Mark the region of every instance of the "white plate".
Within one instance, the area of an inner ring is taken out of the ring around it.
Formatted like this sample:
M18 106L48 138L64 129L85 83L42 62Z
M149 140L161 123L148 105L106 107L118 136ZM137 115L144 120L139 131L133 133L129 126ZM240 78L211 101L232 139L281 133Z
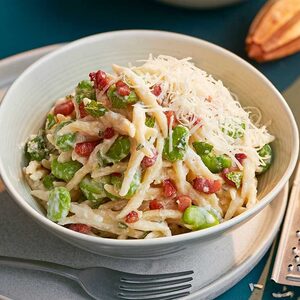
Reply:
M201 257L195 253L186 252L179 261L172 258L151 261L133 261L103 257L89 253L74 247L56 238L34 223L17 207L12 199L5 193L0 194L0 211L5 213L0 220L0 255L15 256L52 261L76 267L93 266L105 266L130 272L149 273L170 272L185 269L194 269L195 275L192 294L184 299L188 300L213 299L231 287L249 272L263 256L272 242L278 230L283 217L287 200L288 186L262 211L252 219L236 229L215 240L209 241L200 249ZM86 295L72 282L46 274L2 268L0 272L0 292L14 299L86 299ZM26 67L42 56L58 47L54 46L38 49L14 56L0 62L0 95ZM30 290L29 294L24 295L24 290Z

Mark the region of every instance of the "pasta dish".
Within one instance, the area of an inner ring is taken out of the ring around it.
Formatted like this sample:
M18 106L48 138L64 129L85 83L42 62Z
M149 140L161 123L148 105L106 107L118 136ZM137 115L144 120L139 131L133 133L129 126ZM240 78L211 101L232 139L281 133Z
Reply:
M117 65L112 66L113 74L98 70L89 74L89 79L79 82L73 93L57 100L47 115L45 124L39 132L29 137L25 146L26 166L24 170L25 177L31 189L31 194L38 199L47 212L47 218L60 225L81 233L102 237L122 239L146 239L169 236L207 228L228 220L254 206L257 201L257 177L268 169L272 161L272 149L270 145L274 138L261 123L261 112L255 107L242 107L236 95L230 92L221 82L194 65L190 58L179 59L163 55L155 57L150 55L148 59L139 62L139 66L124 67Z

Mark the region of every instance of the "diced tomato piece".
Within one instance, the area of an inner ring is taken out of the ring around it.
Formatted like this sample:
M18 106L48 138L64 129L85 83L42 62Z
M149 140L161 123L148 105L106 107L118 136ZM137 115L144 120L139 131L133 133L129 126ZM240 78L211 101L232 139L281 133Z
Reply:
M122 174L117 172L115 172L111 174L111 176L120 177L122 177Z
M192 205L192 200L189 196L183 195L176 197L176 202L178 205L178 210L182 212L184 212L186 208L187 208Z
M177 192L177 190L175 186L170 179L168 179L163 181L163 192L165 197L171 197L175 196L176 192Z
M236 153L235 156L236 159L242 164L244 160L245 158L246 160L247 156L245 153Z
M89 233L91 231L91 227L87 225L83 224L79 224L79 223L77 224L73 224L67 225L67 228L71 229L71 230L85 234Z
M197 191L202 192L208 194L210 194L218 192L221 188L222 184L220 180L216 180L208 179L200 177L196 177L193 181L193 186Z
M145 156L143 159L141 163L142 168L146 168L150 167L154 165L157 159L158 153L156 149L155 149L152 157Z
M72 101L73 100L69 100L69 101L64 102L55 106L54 110L54 114L57 115L57 114L61 114L66 116L71 114L74 110L74 105Z
M115 132L113 128L111 127L109 127L105 129L103 133L103 138L106 139L111 139L115 134Z
M117 93L121 96L128 96L131 92L131 91L128 85L122 81L121 80L116 83L116 85Z
M80 119L81 118L83 118L87 116L88 115L85 109L85 107L83 101L79 104Z
M128 86L124 81L120 80L115 83L116 87L116 88L125 87L123 86Z
M126 215L125 220L126 223L133 223L138 221L139 220L138 213L136 211L132 211Z
M160 209L164 208L161 202L160 203L157 199L153 199L155 200L151 200L149 203L149 207L151 211L152 210Z
M149 203L149 207L148 207L150 210L155 209L167 209L176 210L178 209L178 205L176 202L176 198L165 198L161 199L155 199L150 201Z
M91 142L87 142L77 143L75 147L75 152L79 155L85 157L89 157L89 156L94 149L99 143L99 141L95 141Z
M152 94L156 95L154 96L158 96L160 95L162 91L161 86L160 84L155 84L152 89Z
M94 87L100 90L107 86L109 82L109 80L106 73L104 71L100 70L96 71L98 72L92 72L89 74L90 80L94 82Z

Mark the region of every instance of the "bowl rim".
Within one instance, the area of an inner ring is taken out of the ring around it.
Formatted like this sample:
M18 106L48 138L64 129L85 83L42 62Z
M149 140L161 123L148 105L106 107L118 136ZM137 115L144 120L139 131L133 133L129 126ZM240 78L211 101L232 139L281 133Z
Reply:
M109 37L125 36L132 37L140 36L147 37L157 36L195 43L210 48L246 67L255 75L262 80L267 87L272 91L280 104L287 114L291 123L292 128L293 150L288 166L284 174L273 189L266 195L252 208L246 211L242 214L216 226L202 230L187 233L168 237L163 237L155 239L125 240L102 238L86 235L70 230L51 221L30 206L11 183L5 170L5 164L0 154L0 173L9 193L10 193L20 207L36 221L49 230L53 230L56 235L69 236L73 241L77 239L90 243L96 243L109 246L131 247L140 246L156 246L166 244L171 244L213 236L223 232L248 219L257 213L273 200L274 197L278 194L290 177L295 167L297 161L299 145L298 127L291 111L288 105L281 94L265 76L253 66L242 58L220 46L196 37L183 34L166 31L154 30L145 30L121 30L99 33L76 40L46 55L39 59L27 68L15 81L8 90L3 99L0 108L0 118L4 111L3 107L6 103L13 92L15 87L31 72L45 62L83 44L104 40ZM0 127L0 137L2 130Z

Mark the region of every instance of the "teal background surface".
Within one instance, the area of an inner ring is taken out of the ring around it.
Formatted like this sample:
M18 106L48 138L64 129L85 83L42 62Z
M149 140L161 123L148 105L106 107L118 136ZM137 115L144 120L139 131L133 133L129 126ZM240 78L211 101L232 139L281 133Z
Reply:
M241 4L213 10L191 10L168 6L151 0L129 0L91 1L75 0L71 1L55 0L0 0L0 59L24 51L51 44L71 41L92 34L108 31L124 29L151 29L164 30L182 33L201 38L220 45L246 59L244 40L252 20L265 1L261 0L248 0ZM257 64L249 61L269 78L280 91L284 90L299 76L300 64L300 53L278 61L263 64ZM250 291L248 284L257 282L266 260L265 256L261 261L251 272L229 291L218 298L218 300L228 300L235 299L240 300L249 299ZM280 286L269 283L264 299L274 299L271 295L271 291L281 290ZM299 290L295 289L295 295L293 299L297 299L296 295L300 295Z

